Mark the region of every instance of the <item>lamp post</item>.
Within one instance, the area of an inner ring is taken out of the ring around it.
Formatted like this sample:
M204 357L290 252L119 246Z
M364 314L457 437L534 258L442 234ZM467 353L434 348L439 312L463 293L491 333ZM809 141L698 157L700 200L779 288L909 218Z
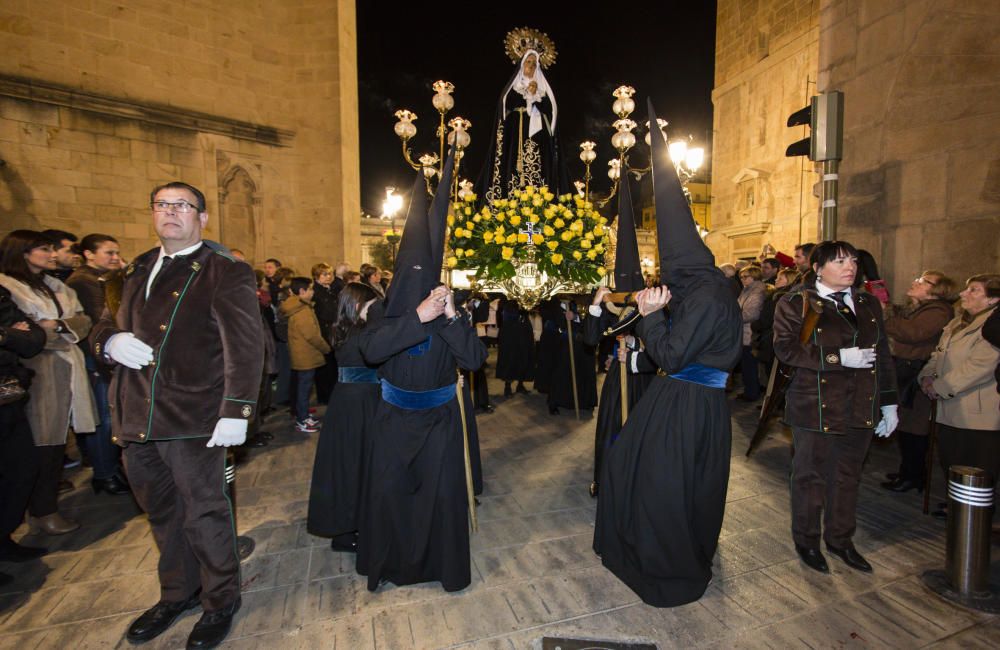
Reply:
M394 265L395 261L396 247L400 236L396 233L395 222L396 217L403 205L403 197L395 193L395 187L389 186L386 189L386 197L382 204L382 213L379 218L390 222L390 235L385 238L390 245L391 255L391 261Z

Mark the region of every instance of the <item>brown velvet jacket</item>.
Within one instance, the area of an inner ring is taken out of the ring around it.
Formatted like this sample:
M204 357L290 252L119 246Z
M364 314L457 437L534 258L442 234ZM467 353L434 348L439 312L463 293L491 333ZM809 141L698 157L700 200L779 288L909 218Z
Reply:
M252 418L255 412L263 361L262 325L251 267L228 256L219 245L206 241L201 248L158 272L147 300L144 293L149 274L158 257L159 247L137 257L124 271L121 305L115 316L106 310L90 337L95 357L107 363L115 363L103 354L109 338L121 332L130 332L154 349L154 361L139 371L116 365L108 396L112 413L112 440L121 446L133 442L211 436L219 418Z
M776 307L774 322L774 351L777 358L795 370L786 394L785 422L794 427L830 433L843 433L848 429L873 429L881 419L880 407L897 403L895 372L884 327L881 305L872 295L854 291L853 298L858 326L854 326L837 309L835 303L818 297L814 281L781 298ZM858 369L841 366L840 348L865 347L875 347L877 359L873 369ZM799 339L804 317L803 300L808 300L807 308L820 313L818 324L809 340L802 344Z

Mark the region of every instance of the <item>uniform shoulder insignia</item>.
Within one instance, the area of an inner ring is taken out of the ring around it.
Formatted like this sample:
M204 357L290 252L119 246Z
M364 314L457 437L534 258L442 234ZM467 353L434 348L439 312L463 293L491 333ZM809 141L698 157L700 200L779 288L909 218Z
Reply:
M236 262L237 260L229 254L221 250L214 250L215 254L216 254L231 262Z

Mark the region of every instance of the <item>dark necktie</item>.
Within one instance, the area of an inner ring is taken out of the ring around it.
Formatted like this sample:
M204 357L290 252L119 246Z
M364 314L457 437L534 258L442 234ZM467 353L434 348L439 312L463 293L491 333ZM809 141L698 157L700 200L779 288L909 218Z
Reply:
M161 262L161 266L150 286L150 293L153 289L160 281L168 268L174 260L174 258L170 256L165 256Z
M843 291L838 291L831 294L831 296L836 301L837 307L841 314L855 327L857 327L857 319L855 314L848 305L845 298L847 292Z

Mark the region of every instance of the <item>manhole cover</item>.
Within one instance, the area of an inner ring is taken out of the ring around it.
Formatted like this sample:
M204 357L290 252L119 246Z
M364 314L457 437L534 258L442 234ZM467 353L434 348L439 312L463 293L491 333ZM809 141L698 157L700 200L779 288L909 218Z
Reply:
M587 639L576 639L543 637L542 642L542 650L657 650L657 646L653 644L606 641Z

